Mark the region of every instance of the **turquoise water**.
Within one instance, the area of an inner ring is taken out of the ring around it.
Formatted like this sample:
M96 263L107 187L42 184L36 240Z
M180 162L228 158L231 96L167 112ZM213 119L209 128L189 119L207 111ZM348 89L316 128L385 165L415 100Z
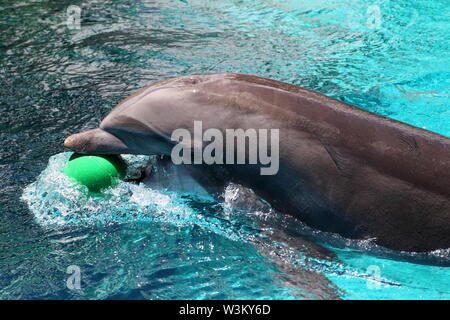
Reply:
M182 1L113 1L91 2L12 1L0 0L0 107L2 111L0 122L0 212L0 298L99 299L243 299L247 298L298 299L448 299L450 295L450 252L443 250L422 254L393 252L376 246L369 241L352 241L311 229L294 219L273 211L263 202L253 197L250 191L234 185L227 186L220 201L123 182L98 198L87 197L82 189L70 183L60 172L69 155L62 147L63 138L72 133L96 126L114 105L137 89L157 80L181 75L220 72L250 73L300 85L361 107L450 137L449 79L450 71L448 1ZM81 290L71 290L66 286L67 268L72 265L80 266ZM66 23L68 5L78 5L81 9L80 29L69 29ZM133 169L149 160L144 157L126 157Z

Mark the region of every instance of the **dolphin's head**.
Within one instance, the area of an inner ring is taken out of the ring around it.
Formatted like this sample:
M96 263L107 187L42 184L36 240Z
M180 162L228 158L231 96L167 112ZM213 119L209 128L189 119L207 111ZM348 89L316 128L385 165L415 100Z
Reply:
M64 140L64 147L68 148L78 153L95 154L135 154L158 155L170 154L170 147L165 138L149 128L145 130L130 126L125 125L121 126L111 127L106 128L102 127L71 135ZM130 124L126 122L124 124Z
M170 137L172 130L179 127L183 117L180 111L182 104L179 100L184 98L185 94L177 88L162 90L156 90L150 87L139 91L119 104L107 115L98 128L71 135L65 139L64 146L78 153L101 154L134 154L157 155L169 155L172 147Z
M121 140L112 134L100 128L94 129L72 135L66 138L64 142L64 147L68 148L72 150L80 153L103 154L112 154L129 153L129 149L127 145Z
M203 121L205 127L217 128L220 123L236 117L231 108L223 108L227 105L226 96L220 92L225 91L224 86L219 83L217 90L220 94L216 94L210 89L204 89L202 84L207 84L209 78L215 80L215 76L186 76L156 83L140 90L120 103L107 115L98 128L70 136L64 141L64 146L76 152L98 154L135 154L158 155L170 155L175 142L171 140L171 136L175 129L183 128L193 132L194 121L199 120Z
M164 101L155 101L150 93L146 99L137 99L143 95L143 93L138 94L125 100L117 106L107 115L98 128L75 134L66 138L64 142L64 146L78 153L101 154L135 154L158 155L168 154L169 150L166 137L153 123L162 123L161 119L167 118L167 115L162 117L156 116L153 110L164 103Z

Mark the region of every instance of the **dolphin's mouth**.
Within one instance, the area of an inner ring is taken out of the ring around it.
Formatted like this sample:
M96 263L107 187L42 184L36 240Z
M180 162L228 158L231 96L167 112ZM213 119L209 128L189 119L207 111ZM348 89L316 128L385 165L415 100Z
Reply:
M94 129L72 135L66 138L64 142L64 147L65 147L79 153L102 154L111 154L134 153L130 149L124 142L114 135L100 128Z

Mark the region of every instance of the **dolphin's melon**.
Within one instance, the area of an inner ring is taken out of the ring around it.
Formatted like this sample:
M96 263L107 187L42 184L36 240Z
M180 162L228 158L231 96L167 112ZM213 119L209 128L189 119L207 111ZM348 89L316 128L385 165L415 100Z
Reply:
M88 188L92 192L96 193L105 188L113 185L118 178L124 178L126 171L126 165L123 159L118 155L87 155L74 153L70 158L64 169L65 174Z

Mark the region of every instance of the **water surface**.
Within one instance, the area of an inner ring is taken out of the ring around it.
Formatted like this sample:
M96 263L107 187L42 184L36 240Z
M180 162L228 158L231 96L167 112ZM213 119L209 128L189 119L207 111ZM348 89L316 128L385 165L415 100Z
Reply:
M386 116L450 137L448 0L336 1L199 1L0 1L0 140L0 298L52 298L196 299L405 298L450 298L449 251L442 250L424 255L393 253L367 242L350 241L310 229L293 219L271 211L266 205L245 208L247 191L231 185L218 202L125 183L106 192L105 198L88 198L59 172L69 155L62 147L63 137L96 126L114 105L137 89L156 81L181 75L223 72L248 73L296 84ZM67 269L71 265L80 266L82 276L81 291L66 288ZM69 4L81 7L80 29L70 29L66 23ZM144 159L129 158L130 163L137 164Z

